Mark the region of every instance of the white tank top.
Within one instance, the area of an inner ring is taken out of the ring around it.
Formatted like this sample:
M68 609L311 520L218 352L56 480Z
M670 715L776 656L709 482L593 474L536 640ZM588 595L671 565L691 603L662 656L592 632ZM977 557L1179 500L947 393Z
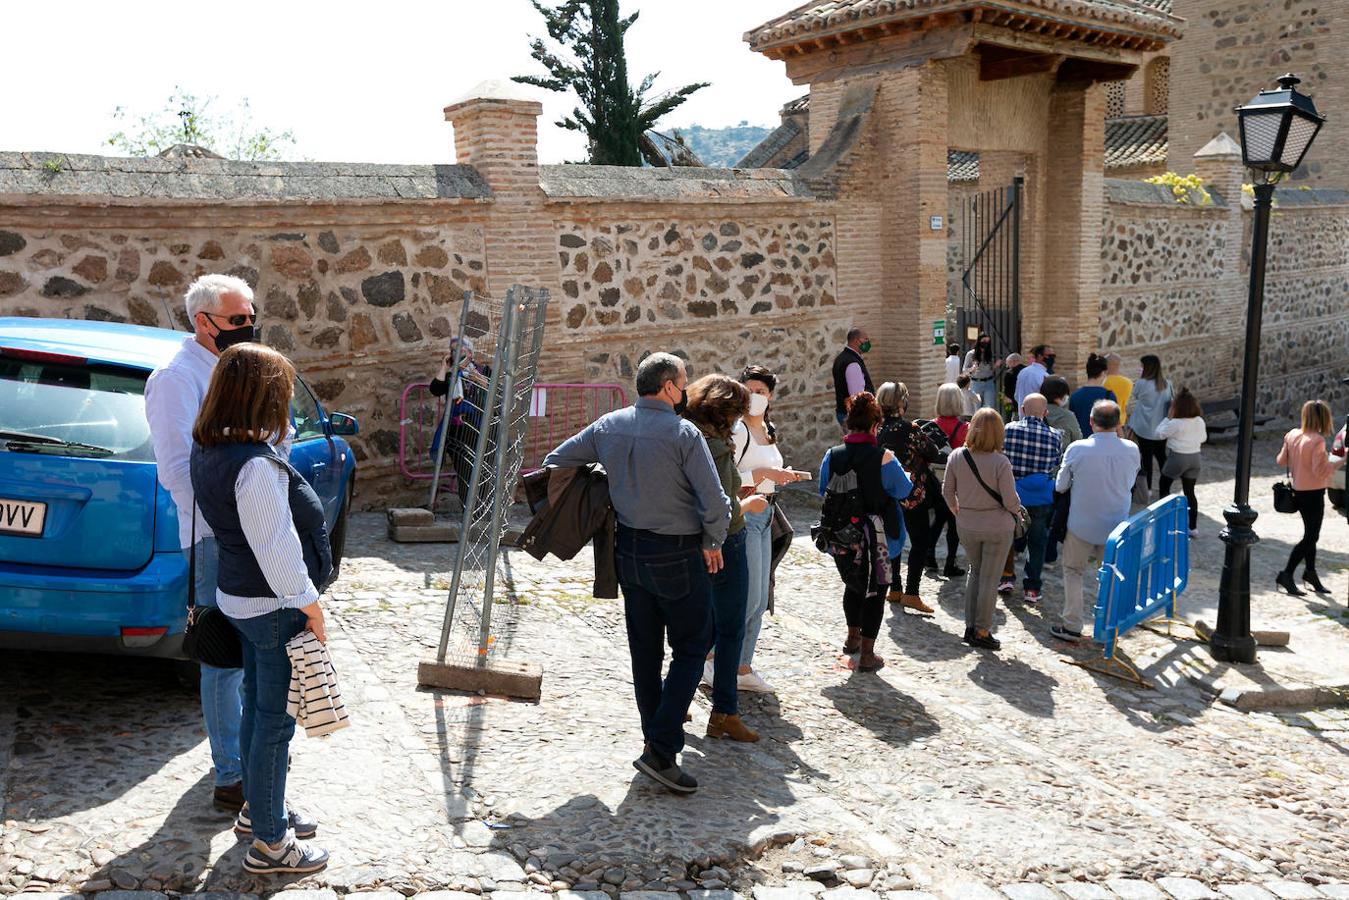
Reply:
M776 444L761 444L754 440L743 420L737 423L732 436L733 451L737 469L745 486L754 486L752 475L754 470L767 467L783 468L784 464L783 456Z

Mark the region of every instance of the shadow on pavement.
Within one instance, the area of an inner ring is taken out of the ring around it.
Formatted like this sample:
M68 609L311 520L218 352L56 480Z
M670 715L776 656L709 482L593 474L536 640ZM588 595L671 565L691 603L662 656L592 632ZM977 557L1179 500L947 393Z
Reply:
M896 689L888 682L872 674L855 672L844 682L827 686L821 693L830 700L842 714L883 741L894 746L902 746L917 739L929 737L940 731L940 726L928 713L923 704Z

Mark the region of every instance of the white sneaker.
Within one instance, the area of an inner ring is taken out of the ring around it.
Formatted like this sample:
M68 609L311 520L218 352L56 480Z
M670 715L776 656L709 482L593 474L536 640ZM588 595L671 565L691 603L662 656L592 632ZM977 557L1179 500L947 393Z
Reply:
M703 667L703 673L701 683L710 687L713 685L715 676L714 671L714 660L706 660Z
M737 689L741 691L756 692L771 694L775 694L775 689L760 676L757 672L752 671L745 674L741 674L737 676Z

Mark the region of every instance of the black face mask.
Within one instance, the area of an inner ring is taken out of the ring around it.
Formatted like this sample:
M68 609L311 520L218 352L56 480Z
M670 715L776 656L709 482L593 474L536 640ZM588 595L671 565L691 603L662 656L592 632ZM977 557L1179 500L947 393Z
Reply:
M222 352L230 346L247 342L253 342L257 340L257 330L254 325L250 324L231 329L221 329L213 339L218 351Z
M1047 369L1052 369L1055 361L1056 356L1052 354L1044 357L1044 364Z
M682 416L685 412L688 404L687 391L686 389L681 389L681 394L680 399L673 407L674 412L678 415Z

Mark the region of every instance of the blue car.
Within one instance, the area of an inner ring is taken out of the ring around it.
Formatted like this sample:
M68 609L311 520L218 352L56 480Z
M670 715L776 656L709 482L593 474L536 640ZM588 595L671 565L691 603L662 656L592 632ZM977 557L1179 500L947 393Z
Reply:
M179 547L176 506L159 482L143 403L149 373L175 356L185 336L183 332L111 323L0 317L0 647L128 654L180 659L188 577L188 557ZM327 414L306 384L297 377L292 408L295 435L290 460L324 502L335 565L340 565L355 477L355 458L343 435L356 434L356 420L339 413Z

